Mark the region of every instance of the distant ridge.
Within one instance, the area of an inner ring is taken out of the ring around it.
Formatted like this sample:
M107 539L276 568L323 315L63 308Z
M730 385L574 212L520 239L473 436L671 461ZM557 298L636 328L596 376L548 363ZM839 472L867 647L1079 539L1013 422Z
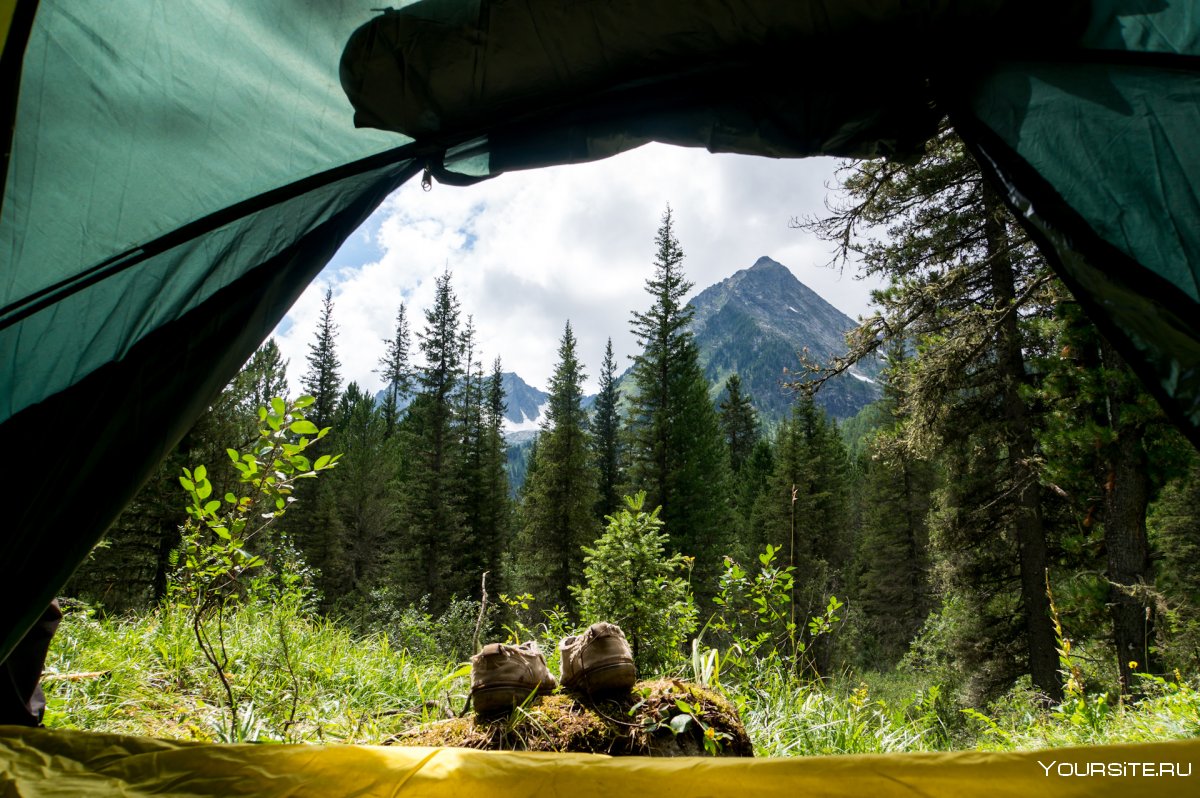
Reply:
M789 268L764 255L752 265L701 291L689 302L695 311L693 329L714 401L719 398L729 374L737 372L764 420L771 423L787 416L796 396L782 387L786 368L795 371L801 366L797 354L806 347L813 359L822 360L844 352L844 336L856 323L798 280ZM530 385L514 372L503 372L502 381L506 405L504 435L513 445L530 440L541 429L549 399L548 393ZM852 368L849 372L827 383L817 396L817 403L835 418L848 418L881 396L878 365L873 361ZM631 389L631 376L628 370L618 378L621 392L627 397ZM589 408L596 397L583 397L584 408ZM381 403L386 391L376 394L376 401Z

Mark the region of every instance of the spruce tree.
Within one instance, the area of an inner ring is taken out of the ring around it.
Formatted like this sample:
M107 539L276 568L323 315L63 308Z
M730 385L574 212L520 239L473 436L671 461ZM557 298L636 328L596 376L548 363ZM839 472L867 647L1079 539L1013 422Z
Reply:
M322 571L322 586L326 605L331 606L348 597L361 600L386 581L385 565L392 543L396 498L389 468L388 441L386 437L387 420L370 395L351 382L343 394L335 417L333 433L339 450L344 453L338 467L327 480L336 495L342 541L331 549L341 558L340 562L326 564Z
M396 424L399 420L401 402L407 398L411 389L412 375L410 360L410 348L409 329L405 305L401 303L398 310L393 334L391 338L385 340L385 353L376 372L380 374L384 381L385 396L382 408L386 426L385 434L388 438L393 434Z
M518 553L523 586L540 599L557 601L563 608L573 608L575 601L569 588L582 580L583 546L594 542L600 535L600 525L593 513L597 501L596 472L592 466L586 413L582 408L582 382L585 376L576 356L576 341L568 321L558 351L558 362L550 382L550 397L536 455L537 469L531 469L524 494L521 537Z
M620 393L615 376L615 365L611 337L607 342L599 382L599 392L595 401L591 427L594 465L598 476L598 490L599 498L595 512L598 520L618 511L622 502L620 489L624 480L620 435L620 418L619 413Z
M733 373L727 379L725 387L725 397L719 405L721 426L727 448L731 470L735 475L740 473L750 457L759 437L759 421L750 396L742 393L739 374Z
M1028 352L1039 347L1037 317L1044 312L1049 269L988 184L958 138L948 128L928 144L926 156L916 165L870 160L849 169L842 185L849 200L826 219L810 224L819 234L839 243L839 256L860 260L866 273L888 278L891 284L875 296L883 311L864 321L852 336L852 353L840 366L888 341L905 341L918 352L910 367L898 376L902 400L913 421L906 426L906 444L922 455L939 455L950 483L938 492L937 531L948 588L972 605L969 614L980 626L959 635L960 665L973 671L980 696L1000 690L1023 670L1050 700L1062 697L1058 662L1044 579L1051 561L1044 512L1045 497L1037 475L1036 415L1027 400L1036 376L1025 361ZM1024 649L1021 659L1009 657L1014 645ZM871 228L888 231L885 238L870 237Z
M726 456L729 467L730 491L734 533L730 553L737 560L747 562L759 553L750 542L752 535L751 521L754 507L763 491L770 473L770 445L760 437L759 420L749 395L743 393L741 379L735 372L727 379L719 409L719 420L723 435Z
M316 399L310 409L310 419L321 429L331 424L340 393L341 378L339 373L341 365L336 352L337 325L333 321L332 288L328 288L324 298L314 342L310 344L307 359L307 370L302 379L302 384L306 393Z
M1045 453L1044 479L1055 487L1069 509L1074 528L1084 531L1065 540L1064 547L1081 555L1102 550L1103 557L1075 556L1075 569L1090 574L1102 574L1110 632L1099 635L1111 637L1122 693L1136 689L1135 672L1160 672L1161 663L1155 641L1162 601L1157 597L1147 526L1149 503L1164 484L1184 473L1188 451L1162 412L1118 354L1083 315L1080 307L1063 291L1056 297L1055 314L1058 331L1055 347L1037 364L1047 375L1040 397L1051 411L1039 439Z
M794 406L792 417L779 426L774 461L775 467L755 511L757 552L769 544L782 550L781 564L795 567L792 601L789 613L802 631L808 618L823 612L831 596L843 597L853 540L849 539L849 465L844 446L835 427L811 398L805 398ZM823 640L812 654L818 672L826 673L830 651Z
M425 312L426 326L417 336L426 363L418 369L418 391L408 413L412 435L409 455L412 461L404 487L404 541L397 563L402 595L415 601L428 595L434 608L444 607L453 594L466 595L478 574L462 573L454 568L463 553L466 537L462 506L462 486L459 481L462 444L457 434L457 393L462 376L458 302L451 287L449 271L437 277L434 305Z
M932 609L928 519L936 477L932 464L914 455L902 442L903 425L909 422L897 402L893 383L885 382L885 396L878 409L884 415L883 426L872 436L862 457L861 530L855 553L854 598L862 611L861 624L866 650L858 652L861 664L871 667L894 665L904 653ZM902 346L895 345L889 350L887 372L896 373L903 369L907 359Z
M485 387L479 463L475 485L476 507L473 522L473 531L479 550L482 567L490 574L488 582L491 592L495 593L507 589L509 576L504 569L506 554L510 550L513 511L507 474L507 446L503 434L505 406L501 361L497 356Z
M685 279L682 268L683 252L674 233L671 211L668 206L656 237L654 274L645 285L653 301L647 312L634 312L631 327L642 350L634 359L633 372L634 389L628 425L629 455L628 480L633 489L647 491L647 506L662 506L661 516L674 550L696 558L698 590L709 586L728 544L727 486L724 454L719 426L690 326L694 310L683 301L692 284Z
M486 419L485 392L482 364L476 360L475 331L472 317L468 317L462 336L462 358L465 368L459 391L458 414L455 435L461 443L461 454L458 467L458 482L461 486L465 541L455 567L463 573L476 575L476 580L488 568L489 560L488 549L492 542L488 537L496 532L488 522L491 510L487 505L490 500L485 487L485 462L492 444L491 431ZM490 582L494 589L497 583L494 577Z

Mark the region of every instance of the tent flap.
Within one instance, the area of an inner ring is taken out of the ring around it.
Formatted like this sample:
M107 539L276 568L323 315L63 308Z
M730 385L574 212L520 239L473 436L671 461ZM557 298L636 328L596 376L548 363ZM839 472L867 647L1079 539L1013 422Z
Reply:
M982 28L1010 50L1014 41L1026 48L1046 39L1058 41L1082 27L1084 3L989 2L966 4L915 4L894 0L805 2L697 0L679 5L622 0L600 3L530 0L483 0L473 3L427 0L378 16L353 34L341 59L341 77L358 125L396 131L426 143L451 143L486 131L493 138L493 171L601 158L651 140L728 152L790 157L819 154L864 157L917 155L936 127L938 113L930 107L925 83L930 70L958 63L965 52L979 59ZM870 59L847 57L847 53L871 53Z
M1136 0L1098 0L1080 49L1070 57L1010 61L993 66L972 79L942 86L953 120L984 167L1004 189L1003 194L1090 315L1192 442L1200 447L1200 135L1200 14L1194 3L1147 3Z

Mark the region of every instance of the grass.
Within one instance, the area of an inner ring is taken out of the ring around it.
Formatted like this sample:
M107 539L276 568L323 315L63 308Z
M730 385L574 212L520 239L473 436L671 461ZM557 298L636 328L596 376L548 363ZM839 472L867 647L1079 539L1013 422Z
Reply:
M415 655L392 646L385 635L359 636L334 621L300 617L262 605L242 608L229 619L226 632L231 659L228 674L242 704L239 728L231 733L223 705L223 690L197 647L185 614L170 606L128 618L97 618L85 608L72 608L63 620L47 663L47 726L191 740L380 743L391 738L414 737L415 727L456 718L466 701L469 671L463 664L428 653ZM1135 703L1092 694L1051 709L1042 708L1028 689L1017 688L985 709L958 707L937 685L923 684L919 675L896 673L846 674L824 682L801 681L780 666L763 666L719 674L723 691L741 717L758 756L792 756L966 749L1023 750L1062 746L1166 740L1200 736L1200 689L1184 678L1143 677L1144 699ZM277 642L281 627L287 636L291 665L289 670Z
M444 717L463 703L468 687L463 669L442 662L417 660L392 648L384 636L357 637L333 621L281 616L270 607L250 606L234 614L226 627L231 660L228 674L243 707L242 739L371 743L423 721ZM165 608L133 618L99 619L88 613L68 612L57 634L47 664L47 726L148 735L175 739L226 740L222 687L200 653L185 615L176 608ZM276 642L281 619L288 636L295 681L285 665ZM106 672L105 676L78 680L62 679L63 674Z

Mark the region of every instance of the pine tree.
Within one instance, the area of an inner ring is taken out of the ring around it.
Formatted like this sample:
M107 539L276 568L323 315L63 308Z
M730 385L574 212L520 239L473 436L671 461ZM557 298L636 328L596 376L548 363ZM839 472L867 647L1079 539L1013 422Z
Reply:
M498 356L494 361L492 372L485 386L485 397L476 494L477 509L473 523L473 530L481 556L482 566L490 574L488 583L493 593L507 589L509 576L504 569L505 556L510 547L513 511L507 474L507 447L503 434L505 406L501 361Z
M390 473L386 432L387 420L380 408L376 408L373 398L352 381L343 394L335 417L333 434L343 455L338 467L327 480L336 496L342 540L330 547L341 559L322 568L322 588L326 605L331 606L348 595L359 600L386 580L385 566L393 532L396 499Z
M726 456L729 467L730 491L734 533L730 554L740 562L748 562L759 553L751 542L753 510L765 488L772 469L770 444L761 437L758 417L749 395L743 393L741 379L735 372L727 379L719 409L719 420L723 435Z
M433 608L444 607L453 594L466 595L478 575L453 570L467 540L462 508L462 486L459 481L462 444L456 433L457 418L456 395L462 376L458 302L451 287L448 271L437 278L434 305L425 312L426 326L417 336L426 363L418 369L418 391L408 413L412 435L410 452L411 466L404 487L403 551L397 563L402 594L414 601L428 595Z
M600 525L593 514L597 500L596 473L590 462L591 445L587 431L587 418L582 406L582 382L585 376L576 356L576 341L569 322L565 326L558 352L558 362L550 381L550 397L543 427L538 439L537 468L529 473L522 510L523 521L518 553L523 586L540 599L557 601L563 608L573 608L575 601L569 588L582 578L583 546L594 542L600 536Z
M885 396L879 405L887 420L871 439L862 458L861 532L855 557L854 597L862 611L862 638L870 649L859 653L862 664L874 667L893 665L900 659L934 607L931 598L928 515L936 478L932 464L919 458L901 443L902 427L908 421L899 408L891 382L885 382ZM902 346L896 345L889 350L887 372L894 373L902 370L907 359Z
M597 518L602 519L619 509L622 499L620 491L624 478L620 440L620 420L619 411L620 393L615 377L615 365L611 337L607 342L599 383L599 392L596 398L591 426L593 449L593 461L598 477L598 489L599 499L595 511Z
M901 376L900 396L913 422L906 426L906 444L922 455L939 454L950 483L940 493L937 533L949 588L975 604L969 615L982 625L959 636L961 663L972 670L983 693L999 690L1022 670L1030 674L1036 687L1053 700L1063 695L1044 581L1050 559L1043 494L1037 475L1036 418L1026 399L1034 377L1025 354L1038 346L1037 311L1043 311L1049 270L955 135L947 129L928 144L926 156L916 165L876 161L864 162L851 169L843 185L850 200L829 218L810 225L820 234L839 243L840 256L860 259L866 273L888 277L892 284L875 296L884 311L862 323L853 335L851 359L888 341L908 341L918 355ZM888 230L886 240L867 237L863 226ZM1007 657L1014 644L1024 648L1023 662Z
M314 397L315 401L310 410L310 420L322 429L331 424L339 396L341 380L339 372L341 365L336 353L337 326L333 321L332 288L328 288L325 295L314 343L310 344L307 360L308 369L302 379L302 384L307 394Z
M1099 633L1112 639L1122 693L1135 690L1134 672L1159 672L1161 665L1155 641L1160 602L1154 597L1155 577L1147 528L1147 514L1153 497L1165 483L1183 473L1187 463L1186 450L1163 413L1117 353L1082 314L1082 309L1063 292L1056 297L1057 346L1037 363L1047 376L1039 396L1051 410L1039 440L1045 453L1044 477L1065 500L1074 528L1084 530L1085 540L1074 534L1064 545L1080 555L1103 548L1103 557L1077 556L1076 571L1102 574L1110 633Z
M385 386L385 396L383 404L383 414L386 425L385 435L391 437L399 420L401 403L408 395L411 389L412 375L410 360L410 350L409 329L405 305L401 303L398 310L393 336L384 340L386 349L377 372L382 376Z
M488 549L492 542L486 538L496 530L485 531L491 511L488 505L484 474L488 450L493 444L490 427L486 421L485 392L482 364L476 360L475 331L472 317L468 316L461 340L462 358L465 368L459 391L459 405L456 435L461 442L458 482L462 487L462 505L465 527L465 542L455 566L461 573L479 575L490 568ZM490 584L495 588L500 574L494 572Z
M789 612L802 630L808 618L823 612L831 596L845 596L845 576L853 543L849 538L849 465L844 446L836 429L809 397L794 405L792 417L779 426L774 459L775 468L756 507L756 552L761 552L768 543L783 550L782 564L795 567L792 603ZM812 655L819 673L827 672L830 650L823 642Z
M269 338L255 352L226 389L226 397L231 404L230 415L237 418L244 429L238 438L228 440L225 444L227 448L243 449L257 438L258 408L269 405L270 400L275 397L285 398L288 394L286 371L287 364L273 338Z
M654 303L647 312L634 312L631 328L643 351L634 358L633 377L635 387L629 420L629 481L634 488L646 490L648 506L662 505L661 515L675 551L696 558L697 585L705 587L711 583L728 543L725 460L717 417L699 361L699 353L690 329L693 309L682 300L693 285L685 279L682 269L683 252L674 234L671 211L668 206L656 237L655 272L645 285Z
M725 397L719 405L721 426L727 448L731 470L735 475L740 473L750 458L755 445L759 438L759 421L750 396L742 393L740 376L735 372L726 380Z

